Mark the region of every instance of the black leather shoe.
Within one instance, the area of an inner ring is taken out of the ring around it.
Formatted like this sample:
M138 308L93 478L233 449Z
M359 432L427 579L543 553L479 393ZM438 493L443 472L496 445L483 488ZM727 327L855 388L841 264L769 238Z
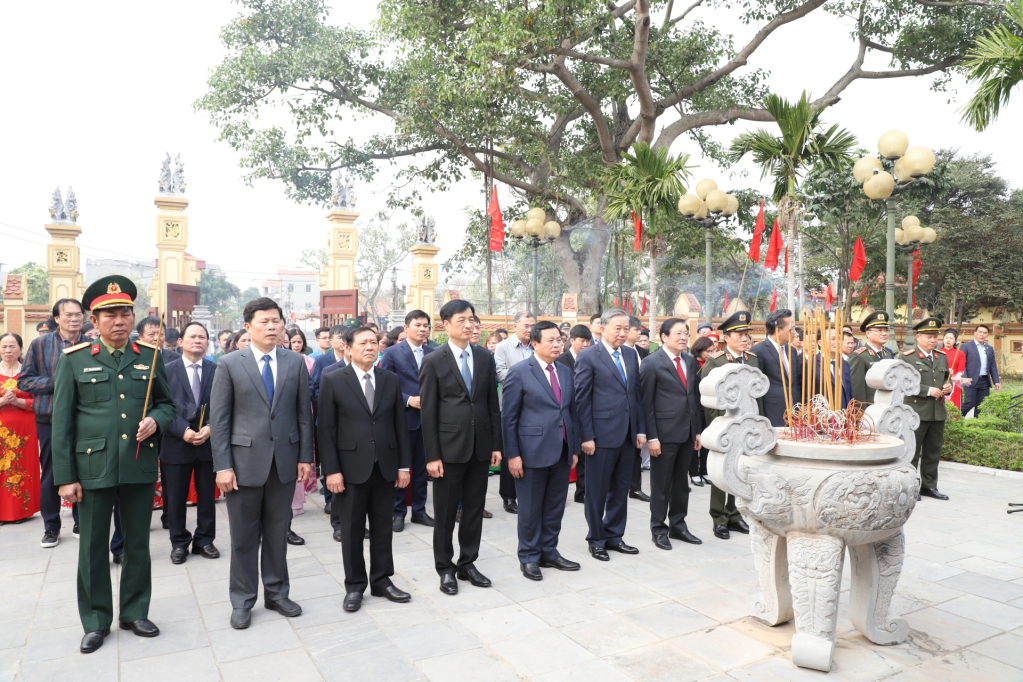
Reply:
M712 481L705 475L701 475L700 479L701 478L703 482L707 485L712 485Z
M671 544L666 534L662 534L658 535L653 535L652 538L654 543L657 548L664 550L671 550L672 548Z
M342 542L342 531L339 529L335 529L333 532L333 537L334 541L338 542Z
M350 592L345 595L343 602L343 610L347 612L357 612L361 607L363 596L362 592Z
M440 589L442 593L450 595L456 595L458 592L458 585L454 575L445 573L441 576L440 583Z
M535 581L541 581L543 577L537 562L529 562L527 563L520 563L520 570L525 578Z
M185 548L173 548L170 556L172 563L176 564L180 564L184 563L187 559L188 550Z
M749 534L749 527L746 522L740 519L739 521L728 523L727 529L732 532L737 532L743 534Z
M407 603L412 599L410 594L399 589L392 585L391 585L381 589L371 589L372 596L385 598L392 602L399 603Z
M404 517L393 517L392 524L392 531L396 533L404 531Z
M518 505L516 500L505 500L503 505L506 512L513 514L518 514Z
M331 514L331 503L327 501L324 506L323 510L325 514Z
M591 546L589 549L591 556L596 559L602 561L609 561L610 558L605 548L596 546Z
M113 555L112 559L113 563L118 565L122 565L123 557L124 556L119 554L117 555Z
M456 577L460 580L467 580L473 585L479 587L491 587L492 583L489 579L473 566L469 566L468 568L456 571Z
M302 607L288 598L283 598L278 600L265 600L264 605L266 609L275 611L287 617L296 617L302 615Z
M585 495L583 490L576 490L574 494L574 501L577 503L584 503L585 499Z
M697 545L702 544L702 540L692 535L687 529L679 532L670 532L669 537L673 539L677 539L687 543Z
M289 530L287 537L287 543L291 545L305 545L305 540L301 537L294 533L293 531Z
M925 488L921 487L920 491L920 495L930 497L939 500L948 500L949 498L946 494L940 493L937 489L933 489Z
M192 554L199 555L209 559L216 559L221 557L218 549L211 543L201 547L197 547L193 546L192 550Z
M85 633L80 646L81 653L86 654L94 652L102 646L105 638L110 632L109 628L101 630L89 632Z
M493 518L493 514L487 510L485 508L481 516L485 519ZM461 512L459 512L459 522L461 518L461 515L460 517ZM517 513L517 508L516 506L516 512L514 513Z
M650 496L645 493L641 490L636 491L630 491L629 498L639 500L643 502L648 502L651 500Z
M579 563L568 560L560 556L556 559L552 560L543 560L542 558L538 565L542 568L553 568L564 571L575 571L580 570L581 567Z
M698 487L704 487L704 484L700 477L693 476L689 476L692 484Z
M435 527L435 521L432 517L427 514L424 514L420 516L411 516L411 523L421 525L428 527Z
M614 551L625 554L634 555L640 553L637 548L628 545L621 540L618 544L612 545L610 544L605 546L605 549Z
M714 525L713 532L716 537L720 539L726 540L730 539L730 535L729 531L728 526L724 525Z
M233 608L230 620L230 624L233 629L245 629L249 627L251 623L251 609L247 608Z
M143 637L155 637L159 635L160 631L158 627L148 619L141 619L129 622L120 622L119 627L123 630L131 630L136 636Z

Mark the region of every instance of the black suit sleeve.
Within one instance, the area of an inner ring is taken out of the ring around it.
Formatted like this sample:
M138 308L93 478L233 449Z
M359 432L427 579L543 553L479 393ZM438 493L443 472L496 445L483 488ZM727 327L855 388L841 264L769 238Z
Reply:
M654 410L656 401L657 375L656 359L648 363L644 362L640 364L640 386L642 398L643 411L647 414L652 416L656 414ZM650 418L646 424L646 435L648 440L659 440L655 418Z
M296 397L296 407L300 438L299 463L305 463L312 464L314 460L313 452L314 452L313 444L315 437L315 431L312 413L312 402L308 399L309 391L309 373L305 369L305 362L303 357L299 355L299 368L298 372L299 380L299 385Z
M168 387L176 403L176 411L175 416L168 426L165 435L174 437L183 440L184 433L191 427L190 423L182 416L185 408L177 404L177 399L180 392L178 384L175 378L175 369L168 367ZM175 385L171 386L172 381Z
M337 426L335 400L333 392L333 381L328 377L321 383L318 407L317 442L317 450L320 460L322 472L325 476L341 472L340 464L337 447Z
M497 389L496 366L494 356L488 352L486 356L487 360L493 367L493 379L490 383L488 390L488 409L490 417L492 438L492 445L493 451L503 452L503 438L501 422L501 413Z
M394 383L395 391L395 396L393 408L393 419L398 445L398 454L399 458L398 469L408 469L411 465L411 443L407 425L405 403L400 387L400 382L396 374L392 374L389 380Z
M702 378L701 368L696 360L690 356L689 364L690 370L689 376L691 381L695 381L693 389L697 406L696 410L692 417L694 424L694 432L701 435L706 426L705 410L702 407L702 401L700 385Z
M439 423L439 403L440 399L439 380L435 366L437 361L427 361L433 354L425 356L421 366L419 379L420 387L422 428L425 457L427 462L442 460L438 425Z

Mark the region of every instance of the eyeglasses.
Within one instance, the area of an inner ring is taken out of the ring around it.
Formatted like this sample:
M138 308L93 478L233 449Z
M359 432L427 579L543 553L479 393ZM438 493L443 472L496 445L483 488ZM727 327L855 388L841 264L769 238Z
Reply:
M84 313L78 312L80 313L61 313L60 317L67 319L79 319L84 318Z

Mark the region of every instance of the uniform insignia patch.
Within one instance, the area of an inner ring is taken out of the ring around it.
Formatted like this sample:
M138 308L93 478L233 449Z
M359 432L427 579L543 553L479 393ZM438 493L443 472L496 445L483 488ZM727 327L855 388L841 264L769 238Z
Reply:
M63 353L68 354L86 347L90 346L92 342L84 342L70 347L63 350Z
M136 341L137 345L156 350L157 348L156 346L145 342L140 341Z
M150 365L137 364L133 366L134 369L141 370L146 370L150 369Z
M903 354L907 356L912 354L914 353L914 349L908 349L904 351L903 350Z
M858 354L865 352L867 350L866 347L861 347L857 349L854 352Z
M98 355L100 351L100 346L101 345L97 344L92 347L91 355Z
M872 350L869 351L871 357L876 357L876 355L874 351Z
M730 354L726 354L726 358L730 363L733 359L733 358Z
M711 358L715 358L720 357L723 353L723 351L717 351L708 356Z
M94 372L101 371L104 369L101 367L86 367L88 368L83 368L83 372Z
M750 351L748 351L747 350L746 355L754 357L757 357L756 354Z
M923 353L922 352L918 352L918 356L921 358L923 358L925 357Z
M132 349L136 354L140 354L140 352L138 348L135 343L132 343Z

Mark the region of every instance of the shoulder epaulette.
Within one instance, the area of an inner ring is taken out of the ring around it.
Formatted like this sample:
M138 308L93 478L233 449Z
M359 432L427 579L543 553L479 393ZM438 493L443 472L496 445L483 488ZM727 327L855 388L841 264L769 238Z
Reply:
M936 349L932 352L937 353L939 353L946 356L947 358L946 350L943 348L939 349Z
M905 356L911 355L915 352L915 348L911 348L904 351L903 350L903 355L907 355Z
M708 356L711 358L715 358L719 357L723 355L724 351L717 351Z
M91 342L84 342L70 347L63 350L63 353L68 354L75 351L91 346Z
M751 351L746 351L746 354L753 357L757 357L757 355Z
M854 351L856 354L860 354L866 351L868 349L864 346L859 348Z
M142 346L155 350L157 350L157 346L147 343L146 343L139 340L134 343L136 343L141 346Z

